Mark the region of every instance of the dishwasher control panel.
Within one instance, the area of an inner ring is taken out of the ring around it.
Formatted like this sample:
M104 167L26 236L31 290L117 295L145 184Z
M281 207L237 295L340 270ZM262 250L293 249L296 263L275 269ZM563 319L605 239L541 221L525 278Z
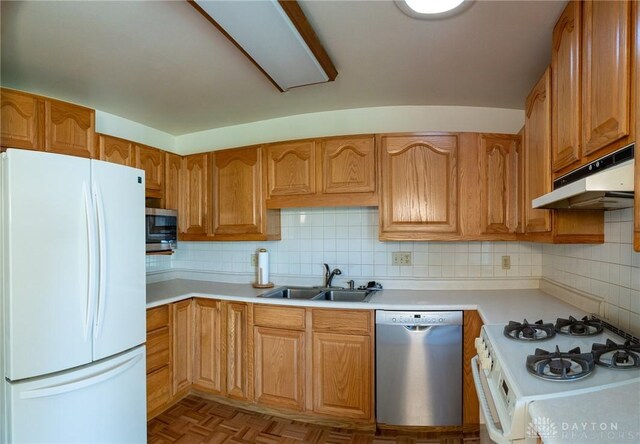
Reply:
M459 311L394 311L376 310L376 324L394 325L392 324L403 325L461 325L463 312Z

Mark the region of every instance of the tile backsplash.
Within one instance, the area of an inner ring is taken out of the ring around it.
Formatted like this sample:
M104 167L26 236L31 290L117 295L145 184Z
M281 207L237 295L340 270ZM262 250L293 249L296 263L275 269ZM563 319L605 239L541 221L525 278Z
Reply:
M640 332L640 253L634 252L632 247L633 225L633 210L629 209L605 212L605 243L598 245L543 245L543 277L575 289L601 297L604 301L604 316L622 328L630 329L635 332Z

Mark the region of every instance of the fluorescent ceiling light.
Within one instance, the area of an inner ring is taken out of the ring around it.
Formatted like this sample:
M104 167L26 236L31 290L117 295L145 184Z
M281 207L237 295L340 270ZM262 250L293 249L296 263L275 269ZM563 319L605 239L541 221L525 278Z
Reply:
M469 7L473 0L395 0L396 4L403 12L411 17L422 19L435 19L446 18L459 13Z
M214 25L246 55L268 78L282 92L295 87L332 81L337 75L337 71L296 1L280 1L274 0L242 1L188 0L190 4Z

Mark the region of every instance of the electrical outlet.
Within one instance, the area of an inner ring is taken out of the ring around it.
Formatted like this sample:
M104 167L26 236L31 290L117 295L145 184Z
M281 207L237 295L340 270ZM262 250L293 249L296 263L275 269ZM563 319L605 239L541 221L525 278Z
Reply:
M412 264L412 253L410 252L393 252L392 255L392 265L397 266L407 266Z
M511 266L510 256L502 256L502 269L508 270L512 267Z
M257 266L258 264L258 255L256 254L251 254L251 265L253 266Z

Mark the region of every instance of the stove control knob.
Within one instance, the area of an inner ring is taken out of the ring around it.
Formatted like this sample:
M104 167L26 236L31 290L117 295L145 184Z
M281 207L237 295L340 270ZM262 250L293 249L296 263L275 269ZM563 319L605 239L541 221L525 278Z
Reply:
M481 364L482 368L490 371L493 363L493 361L491 357L482 357L481 360Z
M397 320L394 316L391 320L391 321L395 323Z

